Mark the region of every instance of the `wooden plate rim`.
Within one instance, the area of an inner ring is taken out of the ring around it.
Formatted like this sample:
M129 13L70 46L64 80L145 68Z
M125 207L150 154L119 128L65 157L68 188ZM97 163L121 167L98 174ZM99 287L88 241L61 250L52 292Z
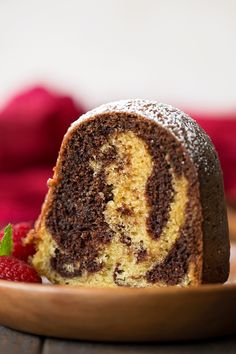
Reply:
M236 284L232 283L222 284L204 284L200 286L184 288L185 287L179 287L147 288L136 288L120 287L116 288L96 287L74 287L66 285L37 284L25 283L8 281L4 280L0 280L0 289L9 289L21 291L32 291L36 293L40 292L45 294L56 293L60 296L61 294L72 295L81 295L90 293L91 296L96 295L96 296L100 293L104 296L105 293L107 296L120 295L128 295L126 296L135 295L161 295L182 294L184 295L189 294L204 293L227 292L236 291Z

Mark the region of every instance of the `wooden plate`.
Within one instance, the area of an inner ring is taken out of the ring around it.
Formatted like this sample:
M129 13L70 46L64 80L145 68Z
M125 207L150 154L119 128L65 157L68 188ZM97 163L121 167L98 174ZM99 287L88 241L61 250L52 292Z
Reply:
M64 286L44 285L35 285L0 281L0 324L23 331L41 335L87 340L106 341L166 341L195 339L228 335L236 333L236 244L232 248L230 281L224 285L206 285L194 288L134 289L129 288L105 289L72 288Z

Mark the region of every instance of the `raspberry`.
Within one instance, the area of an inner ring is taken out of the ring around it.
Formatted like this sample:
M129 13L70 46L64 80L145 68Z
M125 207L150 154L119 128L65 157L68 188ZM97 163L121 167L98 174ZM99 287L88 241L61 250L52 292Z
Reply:
M11 256L1 256L0 259L0 279L4 280L13 281L25 282L34 283L42 283L42 279L40 278L35 270L35 269L25 262Z
M22 222L12 226L12 231L13 231L12 235L13 241L13 251L12 256L22 260L27 261L29 256L31 256L35 253L35 249L34 245L30 244L26 245L23 244L23 241L28 233L32 227L32 224L28 222ZM0 232L0 242L2 239L4 234L4 230L3 228Z

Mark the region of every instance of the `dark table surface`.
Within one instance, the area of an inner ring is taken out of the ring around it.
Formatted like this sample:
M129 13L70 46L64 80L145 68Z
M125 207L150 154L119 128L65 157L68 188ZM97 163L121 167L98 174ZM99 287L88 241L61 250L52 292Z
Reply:
M73 341L40 337L22 333L0 326L0 353L5 354L76 354L74 353L83 354L151 354L157 353L160 354L184 354L201 353L199 354L213 353L236 354L236 336L228 338L194 342L165 344L129 344L107 343L97 343L78 341Z

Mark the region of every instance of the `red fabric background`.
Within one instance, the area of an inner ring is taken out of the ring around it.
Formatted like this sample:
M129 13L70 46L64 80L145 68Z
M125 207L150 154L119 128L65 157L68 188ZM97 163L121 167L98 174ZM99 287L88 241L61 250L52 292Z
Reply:
M55 163L62 139L69 125L84 112L82 105L74 102L70 97L49 91L41 87L36 87L18 95L10 101L0 113L0 225L4 225L10 222L28 221L33 221L38 217L47 188L46 182L48 178L52 176L52 169Z
M219 156L224 177L224 183L226 195L228 200L236 201L236 114L220 115L209 115L199 114L192 112L190 114L208 134L212 140L214 144Z

